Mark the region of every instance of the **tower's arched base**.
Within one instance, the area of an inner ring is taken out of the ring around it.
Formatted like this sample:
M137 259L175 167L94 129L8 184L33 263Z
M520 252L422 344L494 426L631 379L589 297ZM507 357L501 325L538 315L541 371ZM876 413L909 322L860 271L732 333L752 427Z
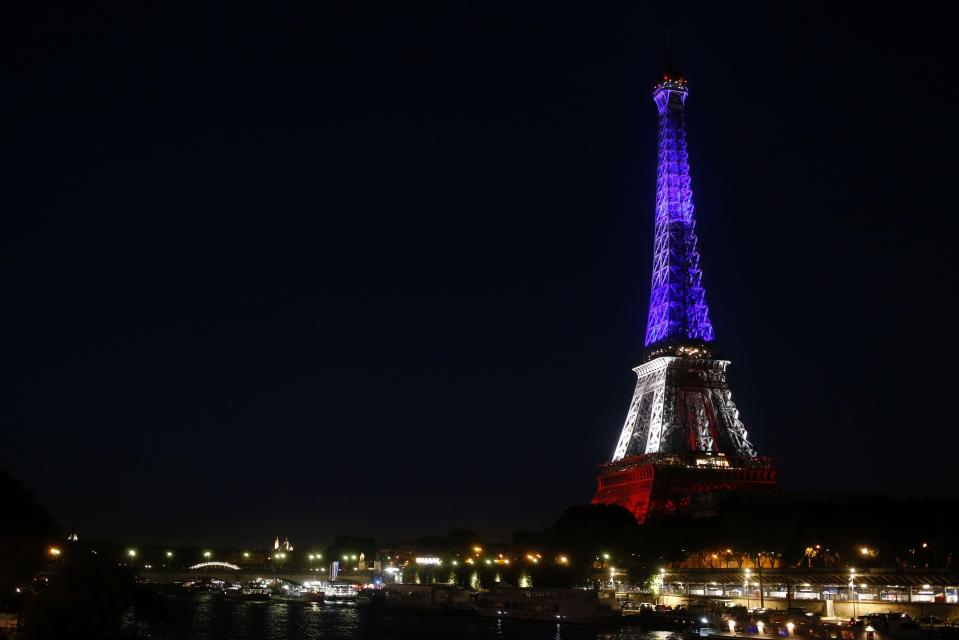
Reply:
M653 517L681 512L697 515L708 515L715 512L715 504L721 496L731 491L746 490L769 490L777 487L777 472L769 458L732 459L722 455L691 452L686 455L672 455L652 454L628 457L616 462L601 465L598 477L598 488L592 504L616 504L628 509L641 524Z

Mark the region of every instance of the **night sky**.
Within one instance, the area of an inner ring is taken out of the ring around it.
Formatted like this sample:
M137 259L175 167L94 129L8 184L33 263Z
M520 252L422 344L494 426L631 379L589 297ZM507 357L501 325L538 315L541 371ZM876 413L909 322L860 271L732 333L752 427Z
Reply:
M504 541L517 529L547 526L568 505L590 500L596 468L614 449L642 358L651 266L657 115L649 90L660 69L666 27L690 84L688 136L707 302L743 418L760 453L779 457L784 488L955 496L955 211L956 51L949 20L916 3L874 15L810 3L758 7L625 2L263 3L257 6L220 1L187 9L164 3L25 3L15 21L15 58L3 69L3 294L6 319L0 461L37 494L61 525L87 539L265 545L277 535L322 544L338 532L372 535L385 542L465 526Z

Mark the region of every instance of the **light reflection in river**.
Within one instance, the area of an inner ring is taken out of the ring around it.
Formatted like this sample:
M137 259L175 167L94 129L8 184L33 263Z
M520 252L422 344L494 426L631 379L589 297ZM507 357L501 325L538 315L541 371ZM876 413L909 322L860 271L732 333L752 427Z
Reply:
M471 617L387 612L381 609L357 607L351 604L325 604L281 601L255 602L230 602L207 594L170 598L167 615L147 620L135 620L131 614L126 618L126 627L131 636L156 640L364 640L444 640L460 638L472 640L681 640L681 636L671 632L644 632L636 626L600 627Z

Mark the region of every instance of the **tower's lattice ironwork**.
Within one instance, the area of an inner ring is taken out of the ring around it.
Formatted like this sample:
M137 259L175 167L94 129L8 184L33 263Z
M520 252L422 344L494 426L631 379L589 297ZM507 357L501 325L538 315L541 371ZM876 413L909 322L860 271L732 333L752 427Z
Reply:
M635 369L637 385L611 461L601 466L594 503L616 503L630 509L641 522L658 513L709 506L715 496L731 489L776 485L776 473L771 459L759 457L739 416L725 373L730 361L715 358L714 336L703 289L685 135L685 105L688 92L686 80L670 68L652 91L659 115L659 138L652 283L646 337L647 361Z
M685 79L666 76L655 88L653 94L659 113L658 158L655 224L654 257L651 292L645 346L650 347L663 342L676 340L710 342L715 338L709 319L699 262L693 200L686 143L685 101L688 94Z

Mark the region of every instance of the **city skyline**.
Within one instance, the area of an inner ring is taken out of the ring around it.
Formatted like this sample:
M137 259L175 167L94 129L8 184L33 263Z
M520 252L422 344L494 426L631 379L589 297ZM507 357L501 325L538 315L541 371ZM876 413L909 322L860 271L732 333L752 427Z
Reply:
M383 22L348 7L251 13L212 3L202 25L135 10L107 14L96 42L77 36L95 19L77 7L74 26L39 20L39 34L66 34L43 50L23 35L7 118L12 225L3 238L11 316L5 454L0 463L31 488L61 526L86 538L246 545L278 534L318 544L344 532L396 541L465 526L493 540L550 524L567 505L590 501L598 461L609 459L645 348L656 179L656 110L647 93L660 72L665 25L695 97L687 111L700 246L719 353L736 361L729 374L751 435L763 453L777 457L784 489L954 497L947 443L948 413L927 395L930 380L945 379L951 345L916 345L918 309L956 282L948 251L932 249L928 232L910 233L912 219L948 233L955 227L946 186L953 123L947 99L902 100L903 87L939 86L950 45L925 17L868 24L853 16L705 8L675 15L625 5L562 8L500 5L433 12L394 8Z

